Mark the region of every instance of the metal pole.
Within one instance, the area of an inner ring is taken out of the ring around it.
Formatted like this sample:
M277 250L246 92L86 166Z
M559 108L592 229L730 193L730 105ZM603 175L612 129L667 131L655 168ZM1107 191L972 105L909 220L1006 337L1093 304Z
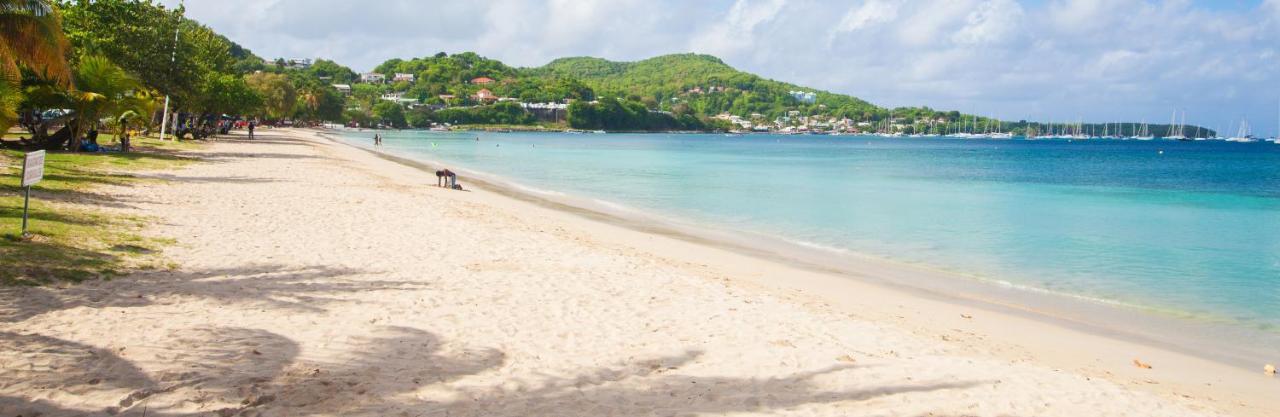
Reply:
M21 236L25 238L29 236L28 233L28 221L29 201L31 186L26 186L24 193L24 206L22 222L22 231Z
M172 68L176 65L176 55L178 44L181 21L181 17L175 25L175 33L173 47L171 51L171 64L170 68L172 74ZM165 139L166 127L169 115L170 96L166 95L161 129L160 140L162 141ZM180 0L180 8L184 7L184 2Z
M170 99L168 95L166 95L164 108L162 120L161 124L160 139L161 141L165 140L166 131L168 123L169 111L169 101Z

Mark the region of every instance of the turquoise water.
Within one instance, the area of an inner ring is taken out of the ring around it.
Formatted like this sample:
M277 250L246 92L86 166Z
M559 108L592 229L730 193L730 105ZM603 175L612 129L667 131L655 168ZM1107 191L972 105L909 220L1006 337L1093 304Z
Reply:
M386 152L453 164L500 177L548 195L558 192L680 220L798 244L835 257L854 252L941 268L993 281L1236 324L1272 332L1280 332L1280 146L1271 143L975 140L821 136L637 134L483 133L452 134L406 131L384 132ZM372 132L347 132L347 141L368 148Z

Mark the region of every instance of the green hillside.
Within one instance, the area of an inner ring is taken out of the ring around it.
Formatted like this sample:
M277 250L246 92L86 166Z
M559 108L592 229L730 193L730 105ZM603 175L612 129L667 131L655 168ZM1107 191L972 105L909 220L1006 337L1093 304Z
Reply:
M360 109L347 114L349 120L421 127L440 122L475 124L503 124L534 123L533 118L519 110L475 98L478 91L489 90L494 96L514 99L528 103L573 102L564 120L573 128L617 130L692 130L733 129L737 127L714 117L726 113L748 119L757 126L803 126L807 124L818 130L835 129L839 120L848 118L852 123L839 123L841 129L871 132L929 133L1008 131L1019 133L1110 131L1115 128L1132 135L1136 127L1062 124L1052 126L1022 121L1001 121L954 111L940 111L925 107L882 108L852 96L814 89L765 78L733 68L714 56L697 54L671 54L633 62L618 62L592 57L559 58L541 67L518 68L469 52L451 55L442 53L420 58L387 60L374 72L415 74L415 80L384 84L357 84L347 107ZM393 91L419 103L452 107L444 110L417 107L389 120L383 115L400 113L381 103L380 95ZM1152 124L1151 133L1159 134L1170 129ZM478 76L494 80L483 84L470 82ZM793 92L812 94L811 98L796 97ZM387 108L380 112L372 110L377 104Z
M616 97L645 102L648 106L680 112L686 109L697 115L708 116L725 112L744 117L756 112L771 119L782 115L791 110L797 110L806 115L820 114L866 120L875 119L889 112L855 97L806 88L792 84L767 79L735 69L714 56L695 54L673 54L632 62L615 62L593 57L578 57L558 59L542 67L524 70L529 74L553 75L578 79L595 91L598 97ZM792 97L790 91L816 92L816 103L804 103Z

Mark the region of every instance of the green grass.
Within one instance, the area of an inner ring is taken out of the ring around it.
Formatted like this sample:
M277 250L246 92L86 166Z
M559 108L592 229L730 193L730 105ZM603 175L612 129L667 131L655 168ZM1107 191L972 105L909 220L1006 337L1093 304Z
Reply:
M132 175L140 171L171 169L189 163L194 159L178 155L177 151L201 145L185 142L161 142L153 138L140 138L133 141L135 153L51 153L47 155L44 180L33 187L29 224L30 238L20 236L23 198L20 183L22 152L0 150L0 285L40 285L63 281L77 282L97 278L109 279L132 269L145 269L163 266L159 252L173 241L143 237L142 233L148 218L109 213L96 206L119 204L110 196L97 189L106 184L126 186L149 180ZM99 143L110 143L110 138Z

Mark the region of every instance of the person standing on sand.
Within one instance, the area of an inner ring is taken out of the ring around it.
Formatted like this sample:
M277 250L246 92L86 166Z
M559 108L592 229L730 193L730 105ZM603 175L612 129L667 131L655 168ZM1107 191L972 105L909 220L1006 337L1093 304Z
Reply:
M248 138L250 139L254 139L255 122L251 120L252 121L249 121L247 126L248 134Z

